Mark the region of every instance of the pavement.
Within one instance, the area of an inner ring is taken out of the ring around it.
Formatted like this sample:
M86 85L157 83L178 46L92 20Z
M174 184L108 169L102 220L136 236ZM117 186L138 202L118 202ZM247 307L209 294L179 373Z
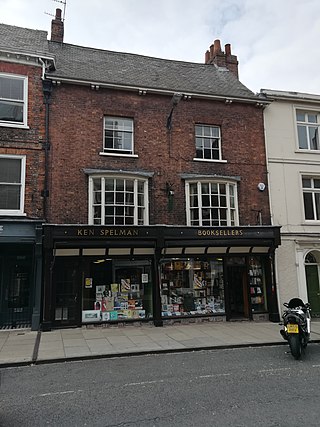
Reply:
M278 323L255 321L240 321L238 322L207 322L166 325L162 327L156 327L152 324L137 324L116 326L110 325L93 325L67 329L58 329L44 332L27 329L7 330L0 330L0 368L26 365L39 364L96 358L103 358L166 352L191 351L210 349L287 344L279 334L280 327ZM314 320L311 325L311 343L320 343L320 320Z

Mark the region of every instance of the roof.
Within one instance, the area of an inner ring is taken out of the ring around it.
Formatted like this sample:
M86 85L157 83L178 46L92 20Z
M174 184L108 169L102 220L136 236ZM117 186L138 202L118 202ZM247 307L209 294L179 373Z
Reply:
M216 96L225 96L245 98L252 98L256 96L247 88L228 70L224 68L219 68L211 64L202 64L162 59L127 53L123 53L50 42L50 51L56 58L56 70L52 72L50 76L103 83L157 90L165 90L184 93L193 93Z
M320 102L320 95L318 94L312 94L300 92L290 91L286 91L267 89L261 89L260 92L261 96L269 97L271 99L278 99L292 101L305 101Z
M48 56L49 54L48 40L47 39L48 34L46 31L36 30L14 26L4 24L0 24L0 50L3 50L9 52L33 55Z
M240 82L229 70L210 64L194 63L156 58L128 53L124 53L85 47L64 43L51 42L47 38L47 32L17 27L4 24L0 24L0 51L36 55L53 58L55 62L55 69L46 72L46 76L53 79L96 84L125 88L137 88L145 90L164 92L179 92L184 94L219 97L226 97L257 101L261 99Z

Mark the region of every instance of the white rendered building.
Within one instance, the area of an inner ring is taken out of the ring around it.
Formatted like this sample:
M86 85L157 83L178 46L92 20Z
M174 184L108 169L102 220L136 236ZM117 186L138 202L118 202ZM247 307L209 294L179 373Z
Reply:
M320 95L262 89L260 95L272 100L264 112L269 181L269 190L273 225L281 225L281 245L277 250L277 259L276 264L280 311L284 308L282 304L293 297L299 297L304 301L310 301L313 316L320 316L320 173L320 144L319 139L320 117Z

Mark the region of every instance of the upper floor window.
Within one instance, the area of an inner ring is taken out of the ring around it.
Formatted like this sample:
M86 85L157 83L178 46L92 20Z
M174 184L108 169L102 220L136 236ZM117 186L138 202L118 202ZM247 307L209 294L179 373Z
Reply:
M89 224L112 225L148 225L148 182L146 179L116 177L112 176L91 176L89 179Z
M310 111L296 110L296 116L298 136L299 145L299 149L312 150L320 150L319 139L319 125L320 127L319 114L316 112Z
M24 208L25 164L25 156L12 156L0 155L0 214L5 215L19 215L23 214Z
M303 197L304 201L304 205L305 219L308 220L320 220L320 177L316 178L306 177L302 177Z
M121 154L132 155L134 151L133 150L133 119L114 117L105 117L104 122L104 147L103 152L110 154Z
M199 124L195 126L196 152L196 159L213 160L222 160L221 146L221 142L220 127L216 126L203 125Z
M8 126L19 126L27 124L27 79L26 77L7 74L0 74L0 124Z
M235 183L227 182L203 181L199 181L197 182L186 182L186 196L187 218L187 225L194 226L234 226L238 225L238 213L237 188Z

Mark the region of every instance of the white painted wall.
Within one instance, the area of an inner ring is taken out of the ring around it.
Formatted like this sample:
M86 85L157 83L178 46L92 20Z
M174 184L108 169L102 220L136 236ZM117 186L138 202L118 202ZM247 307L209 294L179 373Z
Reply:
M265 125L266 147L268 162L269 184L269 190L273 225L281 225L281 245L276 252L276 268L279 303L279 310L283 311L283 303L294 297L299 297L306 301L307 293L304 266L304 257L309 250L320 249L320 223L307 223L304 219L303 197L301 175L320 175L320 152L302 151L298 149L298 143L295 116L295 107L303 110L310 109L320 111L319 96L315 96L314 102L310 99L306 100L303 94L296 94L290 98L290 93L278 93L278 97L266 108L264 113Z

